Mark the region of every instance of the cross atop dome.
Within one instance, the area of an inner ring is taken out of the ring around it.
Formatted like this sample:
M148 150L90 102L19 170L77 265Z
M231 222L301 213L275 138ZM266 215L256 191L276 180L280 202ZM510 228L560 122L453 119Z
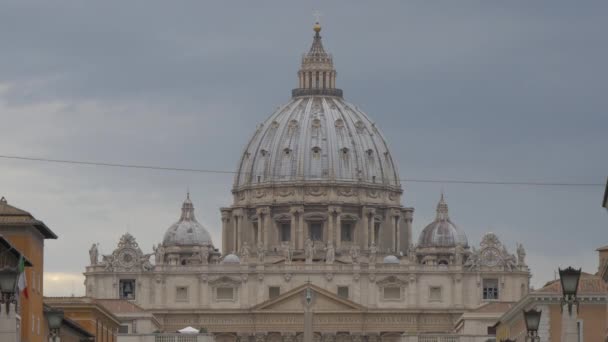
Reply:
M336 77L337 73L334 68L332 55L327 53L323 46L320 32L322 28L317 19L313 27L314 34L313 41L308 53L304 54L302 58L301 65L298 75L299 81L298 88L292 90L292 97L317 95L342 97L342 90L335 87Z

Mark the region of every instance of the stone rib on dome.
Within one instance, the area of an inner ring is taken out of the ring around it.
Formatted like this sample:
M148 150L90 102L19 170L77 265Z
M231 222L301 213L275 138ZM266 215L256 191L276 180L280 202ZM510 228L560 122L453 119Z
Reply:
M418 247L424 248L429 247L455 247L456 245L460 245L464 247L468 247L468 240L465 233L450 220L448 214L448 206L442 194L439 202L437 206L437 214L436 219L424 228L419 237Z
M235 191L244 186L297 181L364 183L388 186L400 189L400 184L397 169L384 138L373 122L355 106L337 97L309 96L294 98L287 104L280 108L258 127L245 149L238 166L234 185Z
M182 206L182 212L179 221L170 226L167 230L164 236L163 243L164 246L191 246L195 245L200 246L208 246L213 247L212 239L209 233L196 219L194 215L194 208L188 193L187 197Z

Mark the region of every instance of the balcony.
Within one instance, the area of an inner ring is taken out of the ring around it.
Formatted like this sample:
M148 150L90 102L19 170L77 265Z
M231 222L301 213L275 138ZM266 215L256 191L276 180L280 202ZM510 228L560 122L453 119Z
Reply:
M156 334L117 334L117 342L214 342L213 334L191 334L169 333L160 333Z
M401 342L496 342L495 336L485 335L469 335L447 334L403 334Z

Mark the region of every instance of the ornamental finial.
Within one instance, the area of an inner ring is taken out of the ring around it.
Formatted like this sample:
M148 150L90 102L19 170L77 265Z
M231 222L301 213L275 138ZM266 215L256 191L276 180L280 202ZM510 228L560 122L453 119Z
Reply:
M313 15L315 18L315 23L313 27L313 30L317 33L319 33L321 31L320 18L322 15L322 14L320 11L316 10L313 14Z

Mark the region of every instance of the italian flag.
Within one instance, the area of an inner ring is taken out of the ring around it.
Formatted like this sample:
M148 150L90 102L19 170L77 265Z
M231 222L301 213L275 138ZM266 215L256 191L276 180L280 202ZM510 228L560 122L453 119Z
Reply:
M19 262L18 269L19 267L19 273L20 273L17 286L18 286L18 291L19 293L24 295L25 298L29 298L28 293L26 276L25 271L25 261L23 257L21 255Z

